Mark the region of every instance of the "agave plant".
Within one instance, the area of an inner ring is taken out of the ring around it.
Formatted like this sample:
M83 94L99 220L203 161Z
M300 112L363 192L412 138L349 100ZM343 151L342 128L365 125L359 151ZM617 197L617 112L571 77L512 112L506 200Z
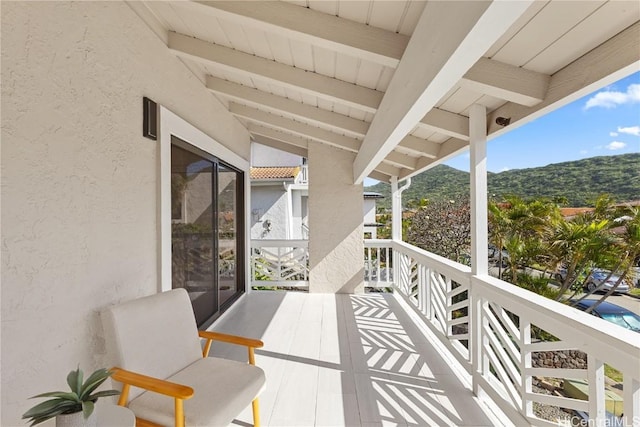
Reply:
M33 407L23 414L22 419L30 419L31 426L38 424L58 415L82 412L86 420L93 412L95 403L99 397L113 396L121 393L116 390L109 390L93 393L100 385L110 377L112 373L108 370L103 368L95 371L83 382L83 373L79 367L75 370L70 372L67 377L67 383L72 391L68 392L58 391L39 394L31 398L53 397Z

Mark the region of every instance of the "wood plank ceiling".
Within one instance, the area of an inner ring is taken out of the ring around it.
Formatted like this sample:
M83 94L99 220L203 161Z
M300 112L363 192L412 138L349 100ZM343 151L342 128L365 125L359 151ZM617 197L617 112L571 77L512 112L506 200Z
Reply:
M304 155L311 140L356 153L353 182L359 183L367 176L386 181L392 176L406 178L435 165L469 147L468 111L475 102L486 106L490 139L640 69L640 1L528 1L386 1L372 0L338 1L293 0L289 1L133 1L128 3L200 80L248 130L256 142ZM498 116L511 119L507 127L495 123Z

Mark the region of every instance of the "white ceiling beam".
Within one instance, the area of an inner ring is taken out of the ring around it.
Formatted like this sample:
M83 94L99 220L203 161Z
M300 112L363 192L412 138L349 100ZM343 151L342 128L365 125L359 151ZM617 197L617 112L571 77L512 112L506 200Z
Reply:
M412 135L407 135L398 145L398 146L419 154L422 156L430 158L436 158L440 149L440 144L436 142L431 141L416 137Z
M249 129L255 142L265 145L287 152L305 157L308 157L308 149L302 147L306 147L307 141L302 138L250 123ZM389 183L391 175L382 172L376 168L368 177ZM388 172L393 172L400 173L400 169L390 169L387 164L383 164L382 169Z
M369 127L369 123L340 114L315 107L235 83L208 75L207 80L207 87L215 93L220 94L238 101L258 106L264 106L309 122L330 126L334 128L336 132L344 132L356 138L364 137ZM408 135L398 145L418 154L434 158L440 148L440 144ZM459 134L454 129L464 130L464 125L461 125L459 118L466 119L462 116L437 109L434 115L429 115L431 120L441 120L444 126L452 130L448 133ZM468 119L462 121L467 123L466 128L468 134Z
M207 13L240 24L245 25L288 38L308 42L316 46L391 67L395 67L400 59L408 42L407 36L349 20L285 2L267 1L200 1L191 4L198 8L198 12Z
M334 102L338 102L368 112L375 113L384 93L378 91L287 65L229 48L173 32L169 32L168 46L176 55L186 57L196 61L222 66L231 71L253 77L303 93L319 97Z
M353 152L357 152L360 147L361 141L342 135L336 134L330 131L316 127L284 117L273 114L254 108L231 102L228 110L234 115L291 133L299 136L304 137L328 144L332 146Z
M211 76L207 76L206 84L208 89L214 92L244 103L248 103L257 106L265 106L278 111L313 123L327 125L331 126L338 130L353 134L354 137L363 137L366 133L369 127L369 123L361 120L355 119L345 115L332 112L276 95Z
M295 135L251 122L249 122L247 128L247 129L252 136L261 136L280 141L296 147L308 149L309 139Z
M494 138L523 124L579 99L608 84L612 84L638 70L640 65L640 23L637 22L552 75L550 81L548 90L544 101L532 107L528 107L514 103L508 103L488 114L489 136ZM497 117L509 118L511 123L506 128L495 123Z
M239 117L283 130L305 138L309 138L342 149L357 153L362 141L319 128L287 118L273 114L254 108L232 102L231 101L229 109L231 113ZM413 170L416 164L416 158L401 153L391 152L383 160L396 166Z
M465 74L460 82L461 86L480 93L531 107L543 101L549 85L550 76L497 61L485 58L482 58Z
M375 167L416 125L483 55L531 4L532 0L512 2L499 1L493 2L428 2L423 12L375 116L354 163L354 183L360 183Z
M389 176L400 176L404 173L405 170L391 165L386 163L379 163L381 164L377 165L375 170L379 172L383 173Z
M387 155L383 161L393 165L404 169L413 170L416 168L417 161L418 159L402 153L392 152Z
M252 135L252 139L256 142L263 145L293 154L303 157L308 157L308 149L296 146L290 144L277 139L270 138L265 136L255 134L257 135Z
M369 174L369 178L372 178L377 180L383 182L389 183L391 179L391 176L383 173L376 170L375 170Z
M179 56L184 56L200 62L220 65L240 73L334 102L339 102L359 110L375 114L385 93L279 63L170 31L168 47ZM420 124L439 132L453 137L468 139L468 124L463 116L437 109L426 114ZM207 87L214 92L227 93L231 96L247 99L257 99L272 104L274 108L290 111L293 107L292 102L276 101L272 98L259 94L249 94L246 87L222 80L208 75ZM348 120L339 119L334 123L348 128L350 132L362 131L363 125L354 123L355 119ZM307 114L309 110L302 107L300 114ZM320 116L310 112L309 117ZM322 119L326 121L327 117L325 113Z
M469 140L469 119L467 117L440 109L436 108L432 108L420 121L419 126L448 136L465 140Z

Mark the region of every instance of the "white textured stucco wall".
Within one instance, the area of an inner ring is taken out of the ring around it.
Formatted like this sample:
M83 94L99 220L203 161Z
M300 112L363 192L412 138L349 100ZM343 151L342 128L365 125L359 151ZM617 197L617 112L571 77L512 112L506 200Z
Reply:
M376 199L364 199L363 204L364 229L364 233L371 233L371 238L376 240L377 236L377 227L373 226L367 226L367 224L376 224Z
M287 195L281 182L273 185L268 185L252 186L251 191L251 239L287 239L288 218L287 209ZM271 221L271 228L268 233L264 226L266 220ZM253 215L255 210L258 215Z
M26 399L37 393L64 388L66 374L78 364L87 371L105 365L105 350L98 313L106 305L158 291L157 184L157 143L141 136L143 94L162 104L248 160L250 149L248 133L162 43L124 2L1 2L2 118L1 188L2 192L2 426L24 425L19 416L35 402Z
M266 167L277 166L281 167L290 166L300 166L302 163L302 157L297 155L293 154L254 142L251 146L251 160L252 166L259 167Z
M353 165L355 154L319 143L309 142L309 224L310 234L309 243L310 269L309 282L310 292L337 293L359 293L364 291L363 197L363 185L353 185Z

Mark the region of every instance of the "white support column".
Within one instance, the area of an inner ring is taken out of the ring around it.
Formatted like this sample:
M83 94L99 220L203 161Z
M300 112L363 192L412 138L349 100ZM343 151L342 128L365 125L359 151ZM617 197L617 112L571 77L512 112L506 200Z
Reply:
M394 175L391 179L392 210L392 240L402 241L402 192L411 186L411 179L408 178L405 185L399 188L398 185L398 178Z
M588 354L588 372L589 394L589 426L593 425L595 427L605 427L607 421L605 417L606 413L605 401L604 372L604 363L596 358L594 354Z
M486 115L486 106L475 104L470 107L469 119L470 123L470 163L471 207L471 265L473 275L488 275L488 224L487 201L487 176L486 153L487 132Z
M364 293L363 184L353 184L352 178L354 154L317 142L309 142L309 150L309 267L309 293Z
M471 267L472 275L488 275L488 233L487 188L486 144L487 140L486 109L483 105L475 104L471 106L469 115L470 145L471 230ZM469 303L470 315L469 323L471 358L473 373L473 390L475 395L480 397L483 393L479 384L479 377L485 376L488 371L488 363L482 352L484 338L482 331L484 318L481 314L483 303L481 296L475 291L472 278Z

